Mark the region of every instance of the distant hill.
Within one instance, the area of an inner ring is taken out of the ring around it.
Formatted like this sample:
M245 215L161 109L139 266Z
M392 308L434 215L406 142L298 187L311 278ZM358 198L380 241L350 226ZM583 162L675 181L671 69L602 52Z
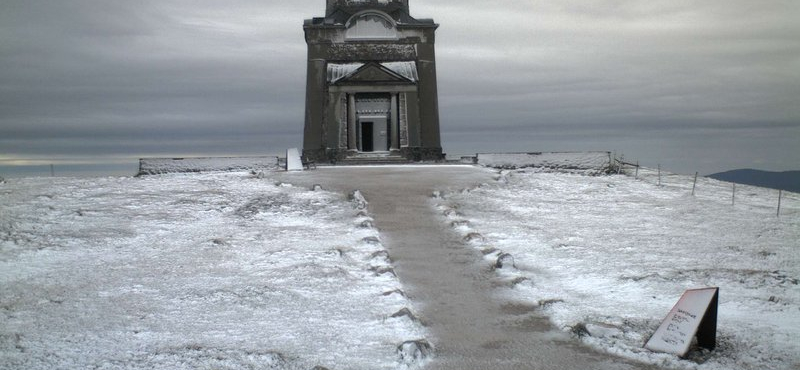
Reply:
M719 180L763 187L783 190L800 193L800 171L771 172L752 169L740 169L712 174L707 176Z

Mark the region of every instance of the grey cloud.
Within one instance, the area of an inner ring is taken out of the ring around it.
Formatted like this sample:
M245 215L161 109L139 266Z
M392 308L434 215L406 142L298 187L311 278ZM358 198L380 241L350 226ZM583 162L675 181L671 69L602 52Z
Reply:
M796 169L800 159L800 55L800 3L793 1L754 2L745 0L696 2L609 0L590 2L574 0L552 2L413 0L411 14L441 23L436 35L443 142L446 152L566 150L618 150L651 163L661 162L677 170L711 171L750 166L772 169ZM163 154L253 154L300 145L304 111L305 55L301 21L325 12L322 0L276 4L259 0L216 1L204 0L113 2L94 0L31 1L11 0L4 2L0 21L0 163L5 157L149 156Z
M284 134L287 126L302 119L302 84L295 82L304 78L302 68L292 68L302 56L302 33L294 29L297 47L286 47L291 43L283 29L270 30L270 24L255 25L243 32L221 30L226 20L259 6L260 13L276 14L259 2L239 3L232 7L196 2L147 2L127 3L88 1L12 2L2 18L0 45L5 51L0 58L5 67L0 74L0 134L22 145L3 144L3 152L14 149L33 155L44 149L54 155L73 154L81 150L112 151L120 145L86 145L99 139L132 141L127 147L142 148L147 151L127 154L136 155L177 150L182 140L188 141L204 136L215 138L239 135L243 143L252 135L267 136L271 124L275 135ZM136 140L163 143L163 148L136 144ZM303 19L287 20L297 28ZM163 138L173 138L177 143L165 143ZM219 145L206 145L209 151ZM297 134L302 129L298 127L291 131ZM230 151L239 151L234 144Z

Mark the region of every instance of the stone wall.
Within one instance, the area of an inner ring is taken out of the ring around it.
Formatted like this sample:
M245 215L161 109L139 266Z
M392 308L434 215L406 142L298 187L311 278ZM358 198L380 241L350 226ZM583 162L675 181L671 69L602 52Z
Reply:
M274 170L279 168L277 156L269 156L265 157L229 157L181 158L144 158L139 160L139 169L138 176L173 173L209 172L216 171L249 171L254 170L259 171Z
M326 0L326 15L331 15L336 8L341 8L349 10L353 8L357 8L365 6L368 6L375 9L384 9L388 10L399 9L404 9L407 13L408 9L408 0Z
M571 170L608 171L611 166L611 154L608 152L534 152L530 153L481 153L477 154L477 163L482 166L505 169L514 169L531 167L558 170Z

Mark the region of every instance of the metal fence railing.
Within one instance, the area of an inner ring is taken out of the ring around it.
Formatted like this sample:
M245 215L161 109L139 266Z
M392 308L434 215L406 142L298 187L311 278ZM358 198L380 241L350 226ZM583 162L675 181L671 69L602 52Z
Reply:
M733 207L745 207L759 212L770 213L778 217L800 215L800 194L781 190L728 182L701 176L697 173L691 175L674 173L663 170L660 165L655 168L641 166L637 163L627 162L619 158L614 160L613 172L633 177L637 180L653 184L662 187L685 191L687 196L692 196L702 199L729 204Z

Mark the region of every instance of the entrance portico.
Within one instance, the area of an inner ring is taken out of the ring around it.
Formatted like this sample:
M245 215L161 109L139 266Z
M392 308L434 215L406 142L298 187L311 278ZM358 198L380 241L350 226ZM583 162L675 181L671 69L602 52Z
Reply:
M338 149L345 151L350 155L358 153L385 153L400 156L400 148L409 146L407 101L409 96L417 97L416 67L411 63L404 64L409 73L402 75L379 63L364 64L345 75L338 73L344 66L335 64L328 65L328 92L330 101L339 102L338 106L334 107L334 116L338 118L336 123L339 130Z

